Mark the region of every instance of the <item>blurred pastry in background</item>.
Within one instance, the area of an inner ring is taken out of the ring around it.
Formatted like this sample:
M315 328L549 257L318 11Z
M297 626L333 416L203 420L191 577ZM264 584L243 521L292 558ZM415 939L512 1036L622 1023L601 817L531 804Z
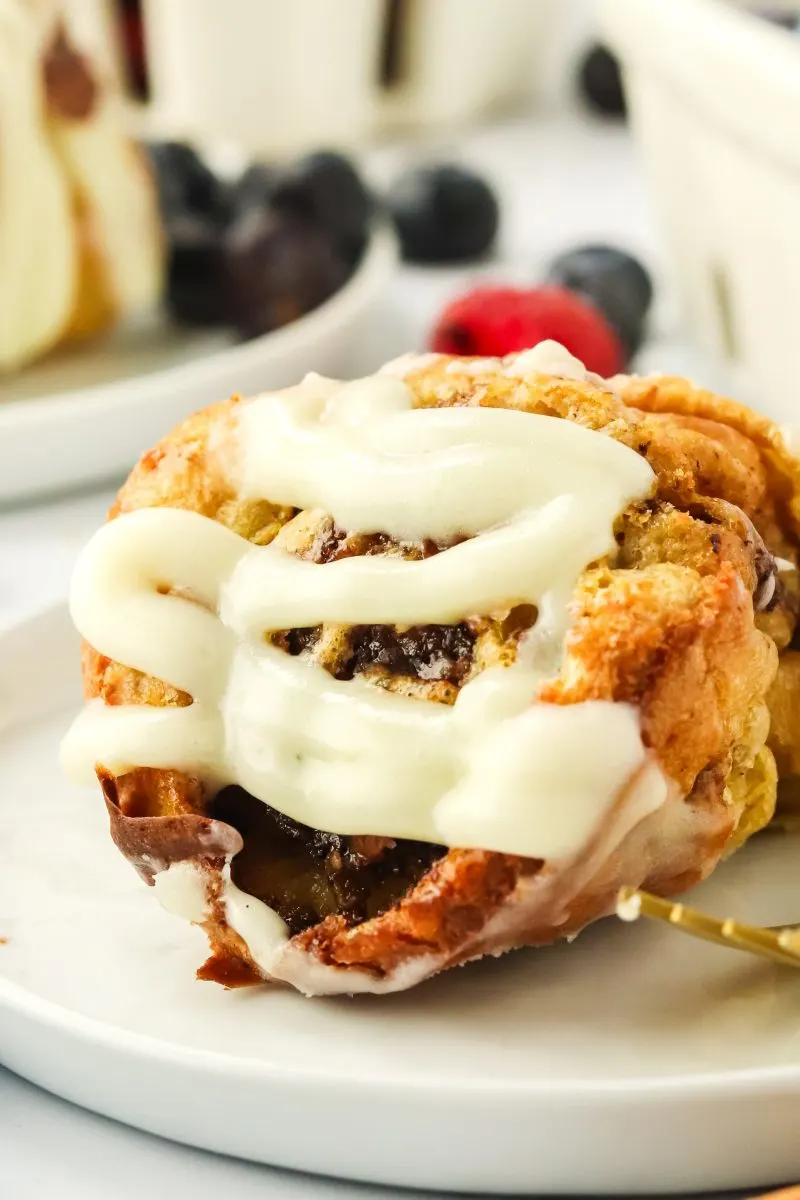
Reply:
M155 190L146 158L126 132L121 99L71 33L69 8L52 0L0 0L0 372L17 369L63 344L100 333L132 313L155 305L161 293L163 266L162 235Z

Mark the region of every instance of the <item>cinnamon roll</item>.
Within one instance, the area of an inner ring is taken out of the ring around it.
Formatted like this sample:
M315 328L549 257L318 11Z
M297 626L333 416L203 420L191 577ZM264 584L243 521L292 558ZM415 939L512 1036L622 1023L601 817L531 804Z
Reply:
M281 393L223 401L184 422L139 462L76 568L70 607L85 644L82 669L88 703L63 744L64 764L75 779L100 778L114 841L167 908L206 929L212 952L198 976L232 986L281 981L309 994L399 991L461 962L572 936L613 909L622 884L670 895L690 888L774 816L778 771L795 769L780 716L770 743L770 705L790 704L780 678L792 673L800 531L799 466L775 426L745 409L676 380L599 379L553 342L498 361L410 355L370 378L344 384L314 376Z

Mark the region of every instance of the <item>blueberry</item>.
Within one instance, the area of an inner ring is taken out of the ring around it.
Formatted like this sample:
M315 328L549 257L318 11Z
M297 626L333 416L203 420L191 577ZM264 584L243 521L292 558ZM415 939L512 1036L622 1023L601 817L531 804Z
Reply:
M233 222L225 237L226 286L228 312L232 322L243 337L254 337L285 325L315 308L341 287L349 273L348 265L330 236L316 224L288 213L252 206Z
M617 117L624 117L627 111L626 100L619 62L616 57L607 47L597 44L587 51L579 67L579 82L581 92L587 104L597 112L603 115Z
M166 291L166 305L171 314L179 321L189 325L205 326L225 323L227 318L224 256L219 228L213 220L199 216L186 215L175 217L166 224L168 244L168 257Z
M615 247L604 245L586 245L562 253L551 264L547 273L546 282L561 286L589 300L606 317L630 356L636 353L644 338L646 320L653 296L653 288L649 274L639 261L631 255Z
M387 202L399 234L404 259L411 262L440 263L467 261L481 256L493 245L499 225L499 206L494 192L482 178L468 169L453 165L419 166L397 177L388 193Z
M200 216L224 225L230 214L229 191L191 146L180 142L168 141L149 144L146 148L155 172L162 216L167 223L174 218L189 215Z
M369 223L373 210L372 198L356 170L348 159L334 152L322 151L301 158L282 172L272 191L271 202L277 210L318 226L334 243L347 261L353 263L360 255L367 240Z
M271 203L279 175L274 167L261 163L255 163L248 167L233 186L231 193L231 202L234 212L238 214L251 207L269 206Z

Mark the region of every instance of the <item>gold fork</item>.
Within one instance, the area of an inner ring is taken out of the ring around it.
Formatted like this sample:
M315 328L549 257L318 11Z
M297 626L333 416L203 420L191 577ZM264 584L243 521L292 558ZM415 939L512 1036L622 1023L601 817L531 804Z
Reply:
M783 965L800 968L800 926L786 926L764 927L752 926L730 919L718 919L679 903L670 902L646 892L623 886L618 893L617 914L622 920L632 921L642 917L661 921L697 938L730 948L751 953Z

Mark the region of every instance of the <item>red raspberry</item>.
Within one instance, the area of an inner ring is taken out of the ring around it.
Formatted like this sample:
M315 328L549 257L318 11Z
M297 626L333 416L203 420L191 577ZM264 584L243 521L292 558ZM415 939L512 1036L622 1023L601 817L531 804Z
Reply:
M485 286L475 289L452 301L443 311L432 333L431 348L439 353L484 357L499 357L529 348L544 340L551 339L562 344L590 370L608 378L624 369L627 357L621 342L599 310L582 298L562 288L550 287L531 289Z

